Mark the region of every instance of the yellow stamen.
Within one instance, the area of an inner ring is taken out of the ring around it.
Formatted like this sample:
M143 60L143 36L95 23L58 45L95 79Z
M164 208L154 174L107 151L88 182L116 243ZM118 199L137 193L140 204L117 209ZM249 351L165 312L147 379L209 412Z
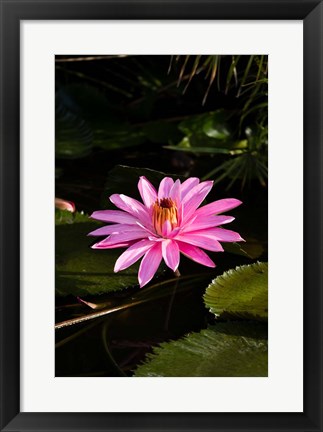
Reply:
M170 223L172 229L178 225L178 221L177 208L174 202L171 198L164 198L160 200L157 199L153 206L153 224L155 229L158 234L162 236L162 229L164 224L167 219Z

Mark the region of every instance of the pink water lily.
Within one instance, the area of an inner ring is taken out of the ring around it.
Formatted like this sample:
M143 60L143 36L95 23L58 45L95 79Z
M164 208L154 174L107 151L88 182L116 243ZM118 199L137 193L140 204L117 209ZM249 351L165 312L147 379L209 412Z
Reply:
M153 278L163 258L168 267L175 272L178 268L180 260L180 253L194 261L208 267L215 267L214 263L202 249L218 252L224 251L220 242L237 242L243 240L237 232L225 229L219 226L232 222L234 217L219 214L232 209L240 205L241 201L232 198L215 201L199 208L213 186L213 181L200 182L198 178L189 178L182 183L178 179L174 182L172 178L166 177L160 182L158 190L143 176L139 180L138 187L143 203L122 194L115 194L110 197L110 201L121 210L107 210L95 211L91 217L100 221L114 223L95 230L88 235L95 236L105 236L106 238L91 247L95 249L107 249L123 247L127 247L126 251L122 253L115 263L114 271L118 272L127 268L142 258L138 275L140 287L145 285Z
M57 208L61 210L66 210L72 212L72 213L75 212L75 205L73 202L61 199L62 198L56 198L55 196L55 208Z

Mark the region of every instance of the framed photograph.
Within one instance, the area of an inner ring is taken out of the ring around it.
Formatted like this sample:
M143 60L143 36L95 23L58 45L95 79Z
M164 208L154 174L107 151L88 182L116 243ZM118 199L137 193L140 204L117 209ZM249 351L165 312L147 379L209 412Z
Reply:
M0 0L1 6L1 333L1 430L117 430L287 430L322 431L322 381L321 193L322 175L322 5L321 1L196 2L60 1L24 2Z

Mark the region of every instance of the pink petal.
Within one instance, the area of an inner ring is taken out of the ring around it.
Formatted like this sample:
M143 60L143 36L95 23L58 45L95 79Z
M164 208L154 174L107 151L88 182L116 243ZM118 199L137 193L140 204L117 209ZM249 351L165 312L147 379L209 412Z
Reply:
M179 250L186 256L196 262L205 266L210 267L215 267L215 263L211 260L205 252L197 247L194 246L186 243L180 242L178 242Z
M116 243L112 245L107 245L102 242L104 241L101 241L91 246L92 249L111 249L125 247L129 247L132 243L133 242L128 242Z
M195 217L182 228L182 232L198 231L198 230L210 228L218 226L232 222L235 218L231 216L226 216L222 215L224 216L219 216Z
M150 223L150 218L148 210L144 205L135 199L126 196L122 194L115 194L110 197L110 201L119 208L129 213L144 223Z
M182 202L184 210L183 215L183 223L185 223L193 214L198 207L203 201L210 191L213 185L213 181L207 181L201 183L194 187L187 193Z
M100 248L110 248L110 246L121 243L128 243L134 240L140 239L147 238L149 234L145 231L139 228L135 229L131 230L133 231L125 231L121 233L113 234L112 234L108 237L95 245L96 246Z
M161 242L157 242L154 246L147 251L144 257L141 262L139 270L138 277L140 287L142 287L148 283L152 279L156 272L159 266L162 259Z
M200 208L196 211L196 215L202 216L206 216L218 214L232 209L242 204L242 202L236 199L221 199L206 205Z
M182 232L182 228L178 227L176 228L174 228L171 232L170 231L167 235L167 238L174 238L181 230ZM165 235L163 234L165 238L166 236L166 235Z
M233 231L221 228L214 228L207 230L207 231L218 240L224 242L235 242L244 241L238 233Z
M170 234L172 230L172 228L171 224L169 220L166 220L163 225L162 228L162 233L163 237L168 237Z
M145 225L139 222L137 222L136 225L140 227L144 230L151 235L155 236L156 234L153 228L152 227L151 223L148 228L146 225Z
M169 197L175 202L177 206L179 206L181 202L181 185L180 180L176 180L169 193Z
M113 222L129 224L135 224L136 222L136 218L125 212L117 210L102 210L98 211L95 211L90 217L94 219L106 222Z
M191 177L184 181L181 186L181 198L183 199L191 189L199 184L199 179L194 177Z
M127 231L137 230L139 228L135 225L114 224L113 225L109 225L107 226L101 227L93 231L88 234L90 236L103 236L103 235L107 236L113 233L118 233L122 232Z
M177 242L169 239L162 241L162 255L165 262L167 266L173 270L174 272L177 270L179 263L180 260L179 249Z
M127 268L133 264L145 254L155 243L148 240L141 240L131 246L124 252L120 255L115 264L114 272L118 272Z
M55 196L55 207L62 210L66 210L71 212L75 212L75 205L73 202L61 199L62 198L56 198Z
M176 241L180 241L200 247L207 250L218 252L222 252L223 249L217 238L213 235L209 233L209 230L198 232L191 232L177 235L175 238Z
M174 183L173 179L168 177L164 177L160 183L158 191L158 199L167 198L169 197L170 191Z
M157 198L157 194L156 190L152 184L143 176L141 176L139 181L138 184L138 188L142 199L145 205L149 208L156 202Z

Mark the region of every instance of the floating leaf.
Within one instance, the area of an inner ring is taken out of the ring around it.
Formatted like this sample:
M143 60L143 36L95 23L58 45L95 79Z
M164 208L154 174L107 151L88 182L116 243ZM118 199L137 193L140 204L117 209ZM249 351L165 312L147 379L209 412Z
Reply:
M65 210L55 209L55 225L68 224L69 224L73 223L74 217L73 213L67 210Z
M137 284L138 265L134 265L124 271L117 273L113 271L115 262L122 250L118 249L104 250L94 250L89 247L93 242L93 237L87 237L88 233L99 226L94 222L72 223L76 220L56 226L56 294L62 296L70 294L77 296L84 296L90 294L100 294L120 290Z
M86 214L79 212L77 212L73 213L67 210L61 210L56 208L55 211L55 225L74 224L72 223L79 222L89 222L89 216Z
M148 354L145 363L137 368L135 372L135 377L263 377L268 376L267 326L261 323L239 322L231 322L227 323L219 323L197 333L191 333L182 339L164 343L154 349L152 354Z
M229 317L235 317L253 319L264 321L268 319L268 263L256 263L254 264L241 266L230 270L213 280L206 290L204 297L205 305L217 316L222 318Z
M115 261L125 249L119 249L95 250L90 247L94 242L94 237L89 237L88 233L96 229L102 224L95 221L85 214L76 212L72 213L65 210L56 210L55 215L56 230L55 235L56 269L56 294L60 296L70 295L81 296L99 294L121 290L138 284L138 274L139 262L133 265L129 268L117 273L113 272ZM160 274L165 267L161 265L159 271Z

